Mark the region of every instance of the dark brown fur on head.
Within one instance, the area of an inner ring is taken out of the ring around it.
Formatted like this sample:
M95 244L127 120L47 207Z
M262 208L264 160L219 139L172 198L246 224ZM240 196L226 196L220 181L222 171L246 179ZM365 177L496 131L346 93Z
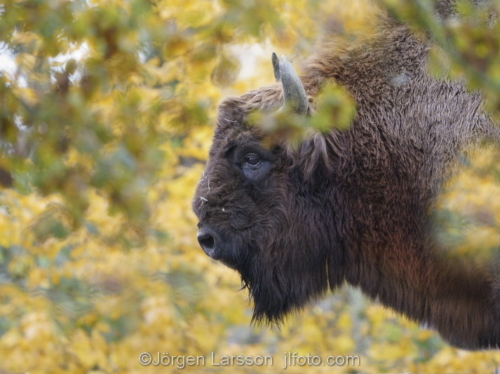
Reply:
M194 207L202 226L208 229L215 239L218 251L211 256L215 258L220 257L225 263L239 271L245 286L249 289L255 305L254 319L277 322L287 313L302 306L313 297L325 292L328 287L326 260L336 257L330 250L332 241L330 225L317 223L334 222L334 210L325 210L327 186L305 184L301 172L288 155L287 148L278 145L267 147L261 143L264 135L258 128L246 125L248 97L227 99L219 108L219 117L209 161L197 191ZM270 167L263 175L250 180L241 171L240 158L249 151L258 153L264 164L262 168ZM253 92L250 101L262 92Z
M494 278L488 269L478 269L459 263L452 263L441 257L432 236L430 214L436 197L452 165L464 147L488 138L500 139L500 130L492 125L483 111L480 94L467 92L461 84L432 78L426 73L427 42L419 40L403 26L385 20L377 35L362 46L343 49L325 41L304 65L302 81L308 95L315 96L327 80L344 86L356 101L357 115L350 128L343 132L336 130L306 139L292 152L280 142L269 144L264 131L247 123L250 111L276 109L282 105L283 98L281 85L268 86L248 93L238 98L228 98L220 105L217 125L208 163L197 190L193 207L200 221L200 243L208 254L238 271L254 302L254 319L258 321L279 322L289 312L300 308L329 289L335 289L345 282L358 286L369 296L415 320L434 328L453 345L471 349L497 347L500 343L500 324Z

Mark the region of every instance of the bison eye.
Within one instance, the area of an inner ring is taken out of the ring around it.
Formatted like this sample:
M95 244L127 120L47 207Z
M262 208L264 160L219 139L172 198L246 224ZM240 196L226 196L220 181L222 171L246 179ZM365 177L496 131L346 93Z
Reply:
M245 163L253 167L255 167L259 165L261 161L261 159L259 155L255 153L249 153L245 155L243 159L244 163Z
M228 150L227 153L228 160L237 168L241 170L246 179L252 182L259 182L267 177L272 167L274 157L271 152L260 148L257 146L246 145L242 146L236 146Z

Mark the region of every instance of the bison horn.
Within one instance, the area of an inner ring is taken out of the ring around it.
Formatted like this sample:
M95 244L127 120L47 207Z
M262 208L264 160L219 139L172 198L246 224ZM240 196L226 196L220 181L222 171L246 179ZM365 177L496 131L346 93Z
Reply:
M281 81L282 83L284 95L284 105L290 105L296 114L306 115L308 110L308 101L306 93L302 83L298 75L289 61L283 55L280 60L274 52L272 55L272 62L274 70L274 74L277 81Z

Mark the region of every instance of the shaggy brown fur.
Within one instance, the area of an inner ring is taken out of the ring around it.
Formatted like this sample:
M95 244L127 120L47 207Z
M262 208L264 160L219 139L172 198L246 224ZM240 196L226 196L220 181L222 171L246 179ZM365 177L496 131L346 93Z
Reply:
M427 43L417 39L407 28L390 21L384 21L378 35L366 45L343 49L326 41L304 65L302 80L308 95L315 96L323 83L329 80L346 87L356 101L357 116L349 129L311 137L292 152L281 144L268 145L260 128L247 125L247 115L254 110L269 110L280 106L283 100L281 85L265 87L222 102L208 164L198 187L193 205L200 222L199 242L210 257L222 261L239 272L254 301L254 319L278 323L288 312L298 309L330 288L334 290L345 282L360 287L364 293L414 320L434 328L454 346L471 349L500 346L500 319L495 281L491 271L451 262L441 256L431 233L430 211L451 165L465 146L490 138L500 139L500 132L483 113L480 94L467 92L460 83L432 79L426 71Z

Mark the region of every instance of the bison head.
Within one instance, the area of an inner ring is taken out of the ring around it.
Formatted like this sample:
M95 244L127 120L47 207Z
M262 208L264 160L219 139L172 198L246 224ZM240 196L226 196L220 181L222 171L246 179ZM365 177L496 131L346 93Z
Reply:
M250 125L248 115L255 110L270 111L284 104L290 106L298 114L307 115L309 105L305 89L290 63L283 58L279 60L273 53L273 63L276 78L283 84L261 88L237 98L228 98L219 105L218 120L207 165L197 188L193 208L199 219L198 241L207 255L238 271L254 303L253 321L279 322L288 312L299 308L331 287L337 286L343 278L340 271L343 258L335 231L335 191L331 187L335 172L325 159L334 146L333 138L327 141L319 135L306 139L297 149L290 149L282 140L270 140L261 127Z

